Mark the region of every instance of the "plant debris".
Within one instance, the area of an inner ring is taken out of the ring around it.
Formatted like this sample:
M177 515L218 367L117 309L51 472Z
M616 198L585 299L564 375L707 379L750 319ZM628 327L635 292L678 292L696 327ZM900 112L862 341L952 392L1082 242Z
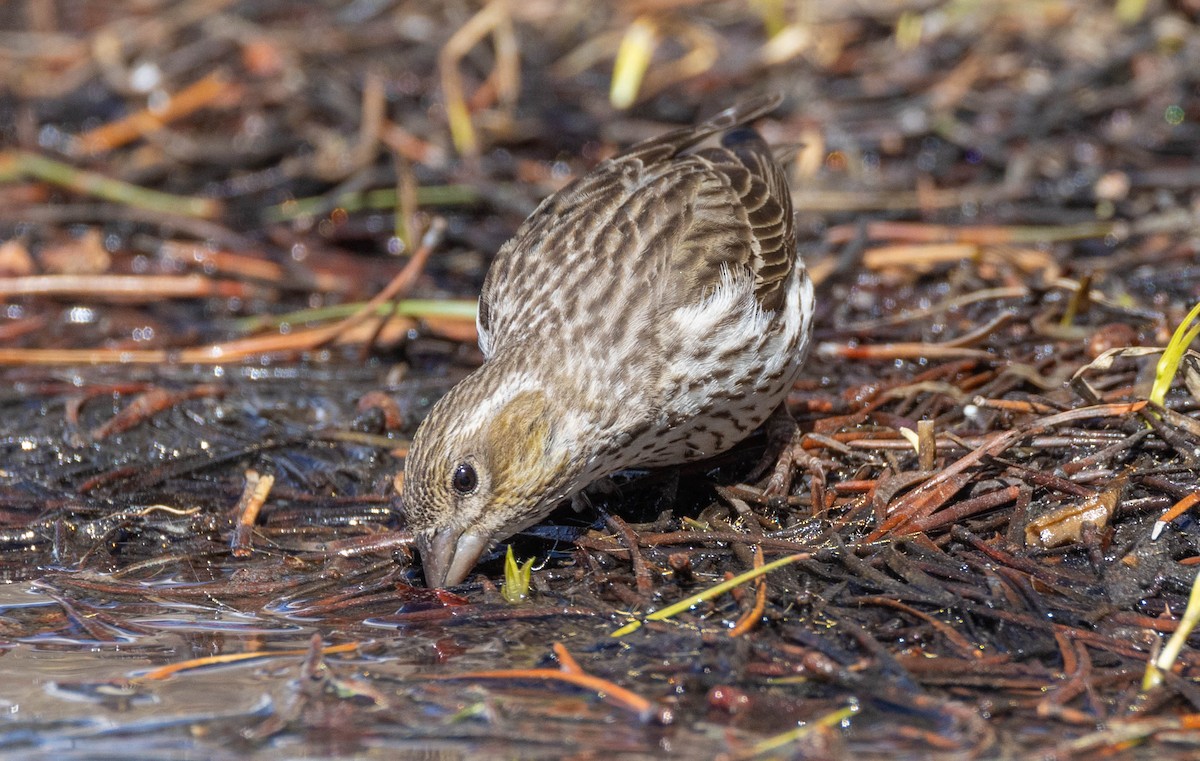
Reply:
M483 757L762 758L1191 757L1197 744L1200 700L1198 601L1200 416L1195 351L1200 239L1200 7L1194 2L928 4L379 2L297 3L232 0L20 2L0 9L0 356L3 462L0 468L0 705L0 748L24 755L264 757L441 751ZM710 462L621 477L588 490L584 511L561 510L485 558L470 583L451 591L424 588L395 499L410 435L433 401L479 361L472 306L491 256L542 198L629 143L700 119L762 90L783 93L784 104L759 126L789 164L802 248L819 290L815 351L788 402L805 435L806 462L785 499L768 499L754 471L768 443L763 433Z

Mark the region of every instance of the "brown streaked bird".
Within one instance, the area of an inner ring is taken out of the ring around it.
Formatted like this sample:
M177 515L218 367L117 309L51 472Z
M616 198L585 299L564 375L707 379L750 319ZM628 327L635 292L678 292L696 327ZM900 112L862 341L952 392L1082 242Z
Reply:
M641 142L545 199L498 253L487 275L479 301L477 333L486 362L437 402L414 436L403 476L402 509L415 535L429 586L460 584L489 546L543 519L554 507L598 479L624 469L665 466L706 458L725 451L763 424L783 402L799 373L809 342L814 304L813 288L796 249L790 195L784 174L764 140L744 124L774 109L778 96L737 105L704 123ZM697 147L721 132L720 146Z

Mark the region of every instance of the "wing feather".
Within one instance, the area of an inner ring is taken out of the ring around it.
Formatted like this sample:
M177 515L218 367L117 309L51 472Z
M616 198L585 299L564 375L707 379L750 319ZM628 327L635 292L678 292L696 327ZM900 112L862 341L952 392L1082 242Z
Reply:
M796 261L790 196L782 172L762 137L741 125L768 112L780 103L778 97L765 97L740 104L695 127L673 131L639 143L546 199L498 253L487 275L479 304L480 345L488 357L500 346L561 329L569 316L605 295L604 282L642 282L659 294L661 308L675 308L706 297L732 272L749 271L755 278L755 294L765 310L778 310L784 303L784 284ZM690 151L705 139L725 132L722 146Z

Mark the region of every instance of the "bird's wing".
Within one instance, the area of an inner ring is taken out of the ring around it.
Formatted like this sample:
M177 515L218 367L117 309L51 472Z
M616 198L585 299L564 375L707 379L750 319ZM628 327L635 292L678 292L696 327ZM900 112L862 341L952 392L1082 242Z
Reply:
M725 196L732 195L739 224L728 224L721 228L717 219L713 224L731 241L718 243L738 252L737 263L747 266L753 274L757 300L765 310L777 311L783 307L788 277L796 265L797 254L794 236L791 196L783 172L765 141L750 128L740 128L726 133L719 148L700 150L695 157L709 163L711 170L719 176ZM713 252L711 237L707 244L701 234L705 231L697 229L695 247L703 251L707 245L710 250L709 256L721 256L720 250ZM722 206L731 202L724 196L714 212L720 213ZM701 212L698 208L696 214L699 219ZM746 223L744 228L741 223L743 217Z
M784 306L786 280L796 265L792 202L786 179L769 146L755 130L741 126L775 108L782 99L773 95L744 102L695 127L674 131L633 146L620 160L641 163L647 185L658 184L644 200L662 207L662 213L689 211L676 221L685 225L671 251L669 267L676 275L676 288L682 304L702 297L720 284L723 270L745 268L753 274L757 300L765 310L777 311ZM721 146L685 154L689 148L723 131ZM681 181L661 182L673 174Z
M657 307L670 308L702 298L721 282L722 272L740 268L753 273L760 303L769 311L782 306L784 282L794 263L791 205L786 183L765 142L751 130L732 129L774 108L778 98L764 98L738 105L693 128L677 130L639 143L546 199L498 253L485 280L479 307L480 344L486 357L503 344L570 326L569 314L590 316L625 287L636 287L659 293ZM730 129L721 147L686 152L710 136Z

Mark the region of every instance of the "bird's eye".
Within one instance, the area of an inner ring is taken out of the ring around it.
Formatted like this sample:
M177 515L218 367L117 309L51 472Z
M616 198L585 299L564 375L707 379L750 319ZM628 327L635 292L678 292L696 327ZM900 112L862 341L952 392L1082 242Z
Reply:
M455 469L452 478L452 487L457 494L464 496L471 494L476 488L478 484L478 476L474 467L468 463L464 462L458 464Z

